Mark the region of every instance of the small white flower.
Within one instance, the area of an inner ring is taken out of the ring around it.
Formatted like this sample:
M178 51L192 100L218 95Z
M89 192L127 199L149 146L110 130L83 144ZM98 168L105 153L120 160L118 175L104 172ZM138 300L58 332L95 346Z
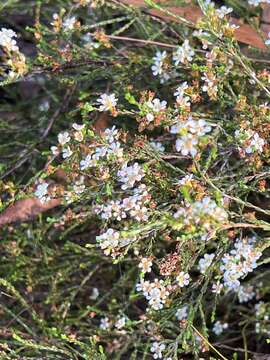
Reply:
M156 151L163 152L165 151L165 149L164 145L160 142L156 142L152 141L151 143L150 141L150 144Z
M193 175L191 173L190 175L186 175L185 177L178 181L178 184L184 186L188 185L189 184L190 184L193 179Z
M260 137L257 133L255 133L251 140L250 144L245 150L248 154L253 152L253 150L254 148L256 152L257 151L261 153L263 150L263 146L265 145L265 141L261 138Z
M215 334L216 335L218 336L222 334L224 330L228 328L228 323L222 323L219 321L215 322L215 323L213 327L213 329L212 329Z
M146 115L146 119L149 123L153 121L155 117L154 116L152 113L147 113Z
M161 75L163 71L162 66L163 68L163 63L167 56L167 52L165 51L162 52L158 51L157 52L154 58L153 59L154 64L153 64L151 68L154 76Z
M10 29L2 28L0 32L0 45L9 51L12 51L17 52L19 49L15 40L12 38L17 37L17 35L14 31Z
M58 140L59 144L63 146L64 145L70 141L70 137L68 132L61 132L63 133L59 133L58 136Z
M87 168L92 167L96 165L96 160L91 158L93 157L90 154L86 156L86 158L80 161L80 169L82 170L89 169Z
M237 293L238 297L240 303L243 303L248 302L248 301L253 299L256 295L256 293L254 291L254 287L252 286L240 286Z
M139 268L141 268L143 273L151 272L151 270L152 264L153 264L151 259L149 258L142 258L139 264Z
M210 267L215 256L214 254L205 254L204 257L199 260L199 269L202 274L206 274L205 273L209 267Z
M81 124L73 123L72 126L76 131L82 131L85 127L85 125L83 124L79 125Z
M38 185L34 194L35 194L36 198L37 196L41 202L45 202L49 200L50 199L48 195L48 188L49 184L45 183L42 183Z
M105 255L108 255L119 245L120 233L111 228L109 228L106 232L96 237L96 241L97 241L101 249L104 250Z
M110 327L110 322L108 317L103 317L105 318L101 318L100 323L100 329L105 330L109 329Z
M162 359L162 352L166 349L165 344L156 342L154 342L151 347L150 350L153 354L153 358L156 359Z
M50 106L50 105L49 101L45 99L45 100L42 101L39 106L39 110L42 112L47 112L49 110Z
M177 280L178 284L181 288L188 285L190 281L190 277L188 273L184 273L182 270L182 273L181 271L177 277L176 278L176 282Z
M149 101L148 100L147 105L154 113L158 113L166 109L167 103L166 101L160 101L160 99L156 98L151 101Z
M96 300L99 296L99 292L98 288L94 287L92 290L92 292L90 296L91 301L92 300Z
M177 320L181 321L187 319L188 313L188 306L186 305L182 307L177 310L175 315L177 319Z
M143 170L139 165L138 163L134 163L133 165L127 166L127 164L124 164L117 174L119 178L119 181L123 183L124 184L120 187L124 190L131 188L134 186L135 182L140 181L145 175L144 171Z
M204 120L203 119L195 120L190 116L187 122L187 126L188 126L190 132L195 135L199 137L201 137L207 134L207 133L211 132L212 129L210 125Z
M118 135L118 131L114 125L112 128L109 128L105 129L104 134L105 138L109 143L113 143L114 142L117 135Z
M84 176L81 176L79 180L75 182L74 187L73 185L74 192L78 195L82 194L83 193L85 189L84 180Z
M60 152L57 146L53 146L50 148L52 153L54 156L58 156Z
M214 283L212 286L212 292L218 294L218 296L221 292L224 286L223 285L221 282L216 282L218 283Z
M197 153L197 149L196 146L198 143L198 139L192 134L187 134L177 139L176 142L176 150L177 152L181 152L182 155L186 156L190 154L193 158Z
M73 154L73 152L70 148L69 145L68 147L63 149L62 153L62 157L65 159L69 157Z
M122 329L124 327L126 323L127 319L125 316L120 317L117 321L116 320L115 326L118 330Z
M182 45L183 46L180 46L174 54L173 56L173 60L176 66L178 66L180 62L181 63L190 62L195 54L194 50L193 50L189 44L189 40L186 39Z
M233 12L233 8L229 8L225 6L221 6L220 8L216 10L217 13L219 18L222 18L220 19L224 18L224 17L232 12Z
M107 94L102 94L98 100L97 98L97 102L100 103L99 111L111 111L116 107L118 99L116 98L114 93L109 95Z
M69 17L65 18L63 22L63 26L64 30L68 31L69 30L73 30L77 21L76 17Z

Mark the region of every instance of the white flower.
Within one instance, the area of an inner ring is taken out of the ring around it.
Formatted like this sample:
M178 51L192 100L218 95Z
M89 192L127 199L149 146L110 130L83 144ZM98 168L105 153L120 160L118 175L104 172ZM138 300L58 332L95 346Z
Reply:
M162 52L158 51L157 52L154 58L153 59L154 64L153 64L151 68L154 76L161 75L163 71L162 67L163 65L163 63L167 56L167 52L165 51Z
M79 180L75 182L74 187L73 185L74 192L78 195L82 194L85 189L84 180L84 176L81 176Z
M260 154L263 150L263 146L265 145L265 141L261 138L260 137L256 132L251 139L249 146L245 149L246 153L248 153L249 154L255 152L253 151L258 151Z
M212 128L211 127L206 121L201 119L197 120L195 120L190 116L187 122L187 126L188 126L190 132L195 135L199 137L201 137L210 132L211 132Z
M108 317L103 317L105 318L101 318L100 323L100 329L105 330L109 329L110 327L110 322Z
M147 106L155 113L158 113L166 109L167 102L165 101L160 101L160 99L156 98L151 101L150 100L147 102Z
M68 132L62 132L64 133L59 133L58 136L58 140L59 144L63 146L64 145L70 141L70 137Z
M62 156L64 159L70 157L73 153L74 152L70 149L69 145L68 147L63 149L62 154Z
M94 287L92 290L92 292L90 296L91 301L92 300L96 300L97 299L99 295L99 291L98 288Z
M122 329L125 325L127 320L125 316L120 317L117 321L116 320L115 326L118 330Z
M155 281L151 283L149 281L145 281L141 279L139 284L136 285L136 290L138 291L142 291L144 295L148 301L151 308L155 310L159 310L163 308L165 302L169 294L169 293L164 285L162 280L155 279Z
M156 342L154 342L151 347L150 350L153 354L153 358L156 359L162 359L162 352L166 349L165 344Z
M101 46L100 45L98 42L93 41L93 39L91 33L87 33L85 34L81 37L82 41L86 44L84 46L91 49L92 48L96 49Z
M212 292L218 294L220 294L223 288L223 284L220 282L216 282L218 283L214 283L212 286Z
M39 110L42 112L47 112L49 110L50 106L50 104L48 100L44 99L40 104L39 106Z
M105 255L109 255L114 249L118 247L119 243L120 233L111 228L109 228L106 232L96 237L96 241L98 242L101 249L104 250Z
M141 268L143 273L151 272L152 262L150 258L142 258L139 264L139 268Z
M141 278L140 281L140 283L136 284L136 290L138 291L142 291L144 296L147 297L152 288L152 283L148 282L150 281L145 281L145 280Z
M175 98L176 97L185 95L184 94L185 90L189 89L188 88L188 86L187 82L183 82L176 90L174 93Z
M118 142L111 142L107 150L108 155L112 154L113 155L117 157L118 159L122 159L123 157L123 148L121 148L121 144Z
M41 202L45 202L49 200L50 199L48 195L48 188L49 184L46 183L42 183L37 186L35 193L34 193L36 197L38 197Z
M139 205L135 205L135 206L132 210L131 208L130 215L132 217L136 219L134 220L141 221L147 221L148 219L148 209L146 207Z
M128 164L124 164L120 170L118 171L117 176L119 177L119 181L123 183L124 184L120 187L124 190L131 188L134 186L135 182L140 181L145 175L144 171L143 170L139 165L138 163L134 163L133 165L129 166L126 165Z
M63 22L63 26L64 30L70 30L74 29L75 25L77 21L76 17L69 17L65 18Z
M118 99L116 98L114 93L109 95L105 94L102 94L98 100L97 98L97 102L100 103L99 111L111 111L116 107Z
M161 142L156 142L152 141L151 143L150 141L150 144L156 151L163 152L165 151L165 148Z
M205 75L200 78L204 81L204 85L202 86L202 90L203 92L207 92L209 96L214 96L217 94L218 88L216 82L217 81L215 76L213 73L209 74L205 72L204 71L204 73L202 73Z
M112 128L106 128L104 132L105 139L110 143L113 143L114 142L117 135L118 135L118 131L114 125Z
M215 256L214 254L205 254L204 257L199 260L199 269L202 274L206 274L205 273L209 267L210 267Z
M55 156L59 155L59 150L57 146L53 146L50 148L53 155Z
M182 273L181 271L177 277L176 278L176 282L177 280L178 284L181 288L188 285L190 281L190 277L188 273L184 273L182 270Z
M170 78L170 75L166 72L164 70L164 60L165 60L167 56L167 52L165 51L162 52L158 51L153 59L153 64L151 67L152 72L154 76L159 76L160 80L160 83L164 83L166 81Z
M79 125L81 124L73 123L72 126L76 131L82 131L85 127L85 125L83 124Z
M147 113L146 115L146 119L149 123L153 121L155 117L154 116L152 113Z
M221 6L220 8L216 10L217 13L219 18L222 18L220 19L224 18L224 17L232 12L233 12L233 8L229 8L225 6Z
M182 307L177 310L175 315L177 319L177 320L181 321L186 319L188 315L188 306L186 305Z
M222 260L222 264L220 267L221 271L223 271L223 278L224 284L228 289L233 290L238 290L240 283L239 279L243 277L254 270L257 266L257 260L261 257L262 253L255 248L255 240L252 238L250 239L236 240L234 247L231 251L223 256Z
M83 170L88 169L86 168L92 167L96 165L96 159L93 159L91 155L90 154L86 156L86 158L80 161L80 169Z
M17 37L17 35L14 31L10 29L2 28L0 32L0 45L9 51L12 51L17 52L19 49L15 40L12 38Z
M238 297L240 303L243 303L247 302L252 299L256 296L256 293L254 291L254 287L252 286L240 286L237 293Z
M190 175L186 175L185 177L178 181L178 184L184 186L188 185L189 184L190 184L193 179L193 175L191 173Z
M173 58L175 65L177 66L180 64L178 63L183 63L192 61L192 59L195 53L194 51L189 44L189 41L186 39L183 44L183 45L179 47L175 53L174 52Z
M177 139L176 142L176 150L177 152L181 152L182 155L186 156L189 154L193 157L197 154L197 150L196 145L198 144L198 140L194 135L190 134L187 134Z
M220 321L216 321L214 325L212 331L213 329L213 331L217 336L222 334L224 330L228 328L228 323L221 323Z

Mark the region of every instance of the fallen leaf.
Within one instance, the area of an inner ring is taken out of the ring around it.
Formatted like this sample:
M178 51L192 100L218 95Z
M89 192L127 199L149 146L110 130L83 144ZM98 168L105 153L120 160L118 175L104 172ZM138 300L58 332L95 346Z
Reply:
M25 199L19 200L9 207L3 211L0 215L0 227L4 227L2 226L13 223L27 221L32 219L38 215L51 209L61 204L61 199L53 199L47 202L43 203L37 198L29 198Z
M235 37L238 41L256 48L262 49L266 49L265 45L259 34L253 29L253 27L247 24L243 24L237 19L230 17L231 23L240 26L240 28L235 30ZM162 11L163 10L146 8L144 0L118 0L123 4L142 8L144 12L150 15L161 19L168 22L172 22L181 23L181 20L174 16ZM166 7L167 11L173 14L182 17L190 22L194 28L198 20L202 17L202 13L201 9L197 6L186 6L182 7L178 6L179 7ZM265 33L266 38L268 33Z

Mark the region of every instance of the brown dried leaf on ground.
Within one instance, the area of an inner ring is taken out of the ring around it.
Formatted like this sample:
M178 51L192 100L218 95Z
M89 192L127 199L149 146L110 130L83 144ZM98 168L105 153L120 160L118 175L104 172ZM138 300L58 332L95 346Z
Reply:
M32 219L38 215L51 209L61 204L61 199L53 199L47 202L43 203L37 198L30 198L26 199L19 200L14 204L10 206L6 209L0 214L0 227L3 227L5 225L17 222L27 221Z
M144 0L119 0L119 2L129 6L140 7L147 13L152 16L156 17L168 22L181 22L181 20L176 17L177 16L181 17L191 22L194 27L197 22L202 16L202 12L198 6L186 6L182 7L178 6L172 7L166 7L166 10L170 13L176 15L174 16L157 9L146 9ZM263 41L259 35L251 25L241 23L238 19L231 17L231 23L241 27L235 30L235 37L238 41L256 48L263 49L267 49ZM261 31L264 31L263 27ZM267 36L267 34L264 35Z

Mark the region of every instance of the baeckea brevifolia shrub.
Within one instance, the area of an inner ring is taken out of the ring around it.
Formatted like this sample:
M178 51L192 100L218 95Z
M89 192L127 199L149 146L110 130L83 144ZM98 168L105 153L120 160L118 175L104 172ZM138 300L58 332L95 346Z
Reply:
M1 91L1 163L1 249L0 282L1 286L0 351L1 359L252 359L268 359L270 332L270 252L270 201L269 182L270 78L268 53L240 45L234 38L238 26L229 21L232 16L248 21L255 26L267 1L228 0L217 4L206 0L165 2L146 1L142 8L134 7L136 1L53 0L28 2L17 0L0 3ZM166 6L196 5L202 14L195 26ZM151 8L159 13L159 17L147 11Z

